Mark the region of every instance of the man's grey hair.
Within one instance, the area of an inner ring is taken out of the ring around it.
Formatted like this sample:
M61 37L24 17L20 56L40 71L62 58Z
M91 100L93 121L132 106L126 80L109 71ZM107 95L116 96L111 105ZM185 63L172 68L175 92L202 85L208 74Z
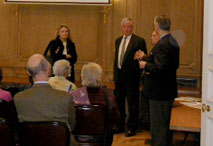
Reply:
M124 18L123 18L121 22L121 26L123 26L123 24L125 24L127 22L131 22L131 23L133 27L133 23L134 24L132 19L127 17L126 17Z
M55 74L57 76L64 76L65 77L69 74L70 74L71 67L69 62L67 60L63 59L61 60L59 60L54 63L53 68L53 74Z
M27 69L30 74L33 78L41 72L46 73L48 69L48 68L50 65L48 61L44 58L42 58L38 65L34 67L28 66L30 65L27 65Z
M101 86L102 70L101 66L93 62L89 63L83 66L82 69L81 73L82 85L86 87L99 87Z
M159 15L161 16L156 16L154 19L154 25L158 24L161 30L168 31L170 31L171 26L171 22L170 18L166 15Z

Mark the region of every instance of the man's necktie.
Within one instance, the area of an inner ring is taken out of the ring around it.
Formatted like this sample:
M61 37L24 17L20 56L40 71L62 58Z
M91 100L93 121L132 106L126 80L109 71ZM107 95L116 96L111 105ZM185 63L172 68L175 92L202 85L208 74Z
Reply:
M126 39L128 37L124 37L124 41L123 42L121 50L122 49L121 51L120 58L120 66L122 66L123 62L124 55L125 53Z

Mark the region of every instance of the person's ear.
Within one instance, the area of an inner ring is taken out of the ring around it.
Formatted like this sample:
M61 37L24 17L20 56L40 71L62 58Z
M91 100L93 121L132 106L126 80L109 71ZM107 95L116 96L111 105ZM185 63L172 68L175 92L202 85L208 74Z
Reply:
M31 76L31 75L27 69L27 75L30 76Z
M50 77L51 75L51 68L52 67L48 66L47 71L47 76Z
M160 28L159 24L156 25L157 35L158 33L158 31Z

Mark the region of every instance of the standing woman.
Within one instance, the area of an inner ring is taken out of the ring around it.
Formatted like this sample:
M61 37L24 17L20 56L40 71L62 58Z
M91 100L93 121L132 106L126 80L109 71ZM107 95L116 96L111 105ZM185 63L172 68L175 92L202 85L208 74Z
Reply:
M46 52L45 50L46 55L49 50L50 52L50 56L52 59L52 65L57 61L61 59L65 59L69 61L70 62L71 70L71 75L69 78L69 79L71 82L75 82L74 64L76 63L77 59L77 55L75 45L72 41L70 37L70 30L68 26L64 25L60 25L60 26L57 31L57 34L55 40L52 40L47 47Z

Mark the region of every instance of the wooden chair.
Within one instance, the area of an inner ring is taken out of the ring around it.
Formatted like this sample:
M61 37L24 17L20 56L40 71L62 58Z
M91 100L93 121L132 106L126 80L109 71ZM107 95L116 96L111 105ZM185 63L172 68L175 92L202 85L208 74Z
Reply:
M21 142L23 146L69 146L70 142L70 133L68 128L66 124L59 122L55 122L49 121L47 122L24 122L20 123L20 130Z
M0 100L0 118L2 118L6 119L8 123L11 128L15 128L15 127L18 123L18 117L15 105L13 101L10 101L9 103L3 100Z
M79 146L104 146L106 145L107 135L107 110L101 105L92 105L88 106L77 106L75 107L76 111L76 124L74 129L72 133L79 144Z
M0 118L4 120L1 120L1 125L3 129L0 130L4 130L9 130L9 137L10 141L9 139L10 144L8 145L12 146L15 145L19 145L18 140L18 135L17 131L18 123L18 119L16 109L13 101L9 102L9 103L3 100L0 100ZM7 131L5 131L6 134Z
M9 107L7 102L3 100L0 100L0 117L6 119L7 119L9 115L8 116L9 112Z
M0 145L3 146L10 146L11 144L10 140L11 136L10 130L6 119L0 118Z

